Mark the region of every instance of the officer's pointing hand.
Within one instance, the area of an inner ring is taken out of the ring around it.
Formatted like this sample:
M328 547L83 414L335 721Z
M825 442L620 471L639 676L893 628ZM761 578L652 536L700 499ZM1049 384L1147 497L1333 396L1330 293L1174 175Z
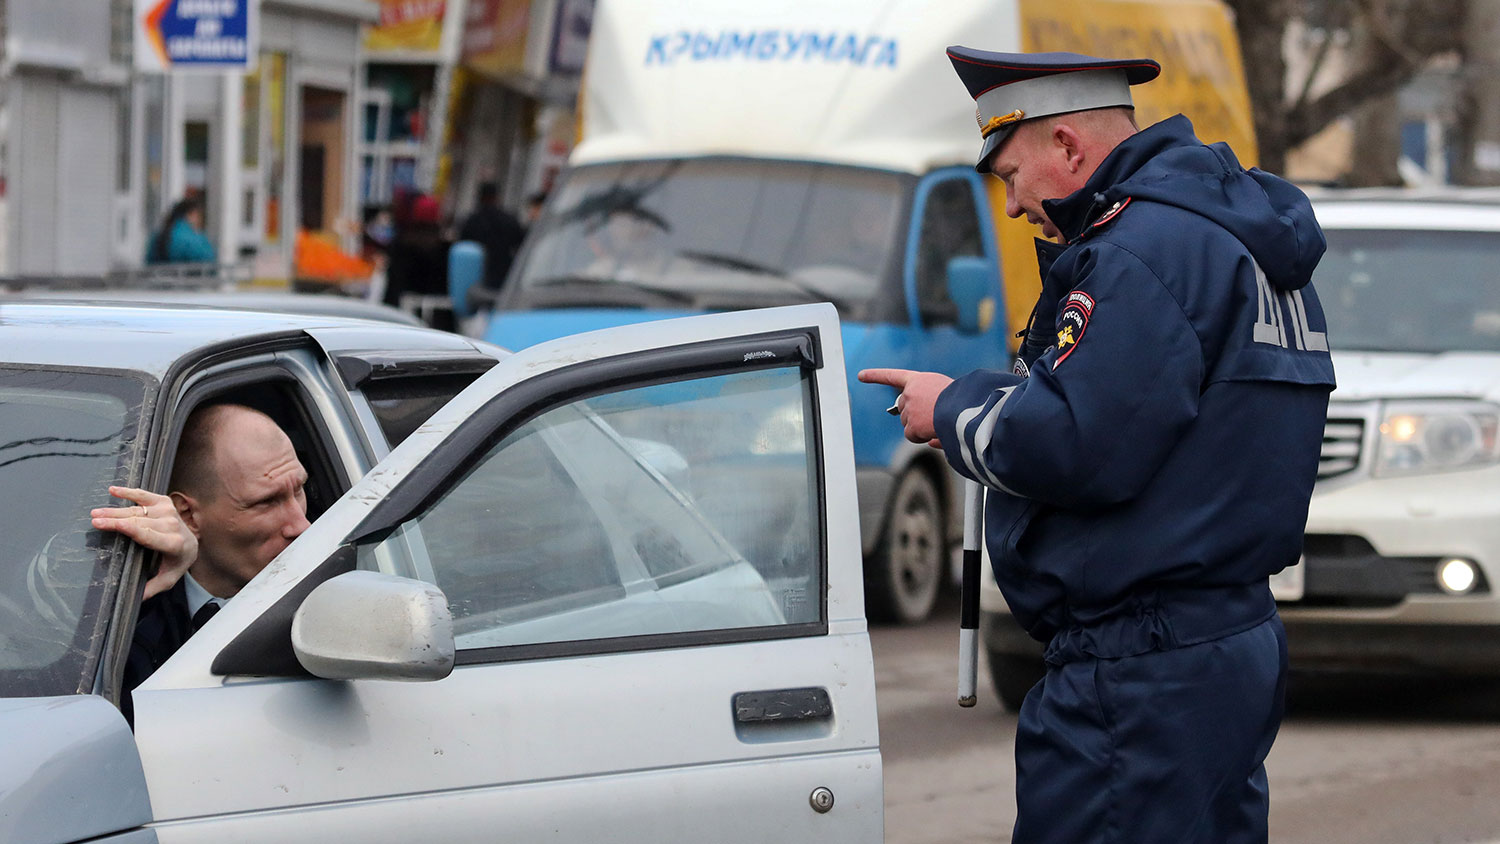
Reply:
M927 443L936 448L941 448L934 425L935 404L939 394L954 380L939 373L914 371L901 369L867 369L858 373L859 380L866 383L886 384L900 391L895 403L900 415L905 437L912 442Z

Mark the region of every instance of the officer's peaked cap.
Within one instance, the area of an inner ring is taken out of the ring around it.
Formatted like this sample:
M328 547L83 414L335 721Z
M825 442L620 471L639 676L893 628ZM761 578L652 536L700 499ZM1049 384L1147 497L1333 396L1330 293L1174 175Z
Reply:
M1065 52L1031 53L1000 53L952 45L946 52L973 99L983 144L975 168L983 173L986 162L1020 122L1063 113L1116 106L1133 107L1129 87L1157 78L1161 66L1151 59L1106 59Z

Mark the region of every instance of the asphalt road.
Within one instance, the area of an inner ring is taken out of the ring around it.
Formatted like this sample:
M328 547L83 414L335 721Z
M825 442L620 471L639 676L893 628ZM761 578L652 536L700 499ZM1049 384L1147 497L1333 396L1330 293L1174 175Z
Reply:
M1290 710L1267 765L1272 787L1271 841L1292 844L1500 844L1500 686L1343 678L1318 678L1294 684ZM1016 718L1000 708L981 665L979 705L969 710L956 705L957 620L955 602L949 601L931 622L911 628L872 626L885 780L886 844L961 844L1008 841L1015 811L1012 742Z

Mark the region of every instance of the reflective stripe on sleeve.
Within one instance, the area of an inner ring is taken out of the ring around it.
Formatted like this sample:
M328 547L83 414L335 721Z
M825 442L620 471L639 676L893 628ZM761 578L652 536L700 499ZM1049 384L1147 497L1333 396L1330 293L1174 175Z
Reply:
M959 450L972 476L986 486L1013 495L1020 495L1001 483L985 464L982 458L983 445L988 443L1002 409L1016 387L1012 386L995 390L999 398L985 413L989 400L983 405L968 408L958 414L956 422ZM982 413L983 417L975 428L972 436L964 434L970 422Z

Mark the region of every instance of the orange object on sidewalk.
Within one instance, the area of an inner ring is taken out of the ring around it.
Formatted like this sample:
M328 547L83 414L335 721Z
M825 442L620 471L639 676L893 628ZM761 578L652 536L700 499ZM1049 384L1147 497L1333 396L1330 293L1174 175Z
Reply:
M341 251L333 241L331 235L299 230L295 246L294 265L294 277L299 280L321 281L334 283L346 281L368 279L375 269L372 263Z

